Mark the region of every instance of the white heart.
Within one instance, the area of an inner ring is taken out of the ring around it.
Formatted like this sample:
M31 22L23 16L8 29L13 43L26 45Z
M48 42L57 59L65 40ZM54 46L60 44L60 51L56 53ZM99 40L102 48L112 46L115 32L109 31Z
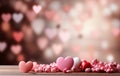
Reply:
M16 14L18 13L14 13L12 17L13 17L13 19L16 23L20 23L21 22L23 18L23 14L21 13Z
M31 27L32 25L32 28L36 35L37 34L38 35L42 33L40 32L42 32L45 25L45 21L42 19L37 19L33 21Z
M75 57L73 58L74 62L72 69L73 70L80 65L80 58L79 57Z
M8 45L4 42L0 42L0 52L3 52L7 46Z
M36 14L38 14L42 8L40 5L35 5L34 4L33 9Z

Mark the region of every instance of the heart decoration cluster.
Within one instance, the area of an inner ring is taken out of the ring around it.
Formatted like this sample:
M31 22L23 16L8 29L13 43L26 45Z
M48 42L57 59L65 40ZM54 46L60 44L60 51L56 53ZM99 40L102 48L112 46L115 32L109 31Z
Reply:
M13 15L12 15L9 13L3 13L1 16L1 17L3 21L4 22L8 22L12 19L17 23L19 23L23 20L24 16L22 13L13 13Z
M18 44L16 45L11 45L10 49L13 54L18 55L22 50L22 46ZM0 53L4 52L5 51L7 47L7 43L5 42L0 42Z
M104 72L109 73L113 73L120 72L120 64L118 64L115 62L106 63L106 62L99 61L96 59L92 60L92 61L91 63L85 60L81 60L79 59L81 58L77 57L72 58L71 56L66 56L68 57L63 58L65 57L61 57L57 58L56 63L54 62L55 63L45 64L38 64L37 62L27 61L29 62L20 61L19 63L19 67L20 71L25 73L32 72L38 73L47 72L47 73L54 72L54 73L59 72L69 73L72 72L91 72L102 73Z
M12 15L9 13L3 13L1 16L1 17L3 21L4 22L8 22L12 19L17 23L19 23L23 20L24 16L22 13L13 13L13 15ZM42 7L39 5L34 5L33 7L33 11L37 14L41 11ZM31 17L31 16L30 15L30 17Z

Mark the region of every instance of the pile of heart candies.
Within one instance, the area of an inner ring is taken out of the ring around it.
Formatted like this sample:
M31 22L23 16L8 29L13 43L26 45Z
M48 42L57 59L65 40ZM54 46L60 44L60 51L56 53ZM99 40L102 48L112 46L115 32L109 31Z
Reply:
M77 72L89 72L104 73L113 73L120 72L120 64L118 64L115 62L110 62L108 63L99 61L96 59L95 59L90 62L89 62L85 60L80 60L80 58L79 57L75 57L73 58L69 56L65 57L66 58L61 57L57 58L56 63L55 62L48 64L38 64L37 62L27 61L29 62L20 61L19 64L19 68L21 72L28 73L28 72L39 73L45 72L50 73L62 72L66 73Z

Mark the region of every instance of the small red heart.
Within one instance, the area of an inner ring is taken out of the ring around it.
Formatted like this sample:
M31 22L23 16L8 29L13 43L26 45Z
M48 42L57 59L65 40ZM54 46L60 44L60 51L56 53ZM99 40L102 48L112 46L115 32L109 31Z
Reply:
M91 66L91 64L85 60L83 60L80 64L82 71L85 71L86 68L90 68Z
M26 73L32 70L33 66L33 62L29 61L26 63L24 61L20 61L19 63L19 67L20 71Z
M13 34L13 38L18 42L20 42L23 38L23 33L21 32L14 32Z

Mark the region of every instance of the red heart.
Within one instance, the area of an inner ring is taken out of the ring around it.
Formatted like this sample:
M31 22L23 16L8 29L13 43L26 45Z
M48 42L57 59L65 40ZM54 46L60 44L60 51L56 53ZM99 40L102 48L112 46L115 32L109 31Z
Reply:
M33 62L29 61L26 63L24 61L20 61L19 63L19 67L20 71L26 73L32 70L33 66Z
M1 14L3 15L1 16L3 21L5 22L9 22L11 18L11 14L9 13L5 14Z
M14 32L13 34L13 38L18 42L20 42L23 38L23 33L21 32Z

